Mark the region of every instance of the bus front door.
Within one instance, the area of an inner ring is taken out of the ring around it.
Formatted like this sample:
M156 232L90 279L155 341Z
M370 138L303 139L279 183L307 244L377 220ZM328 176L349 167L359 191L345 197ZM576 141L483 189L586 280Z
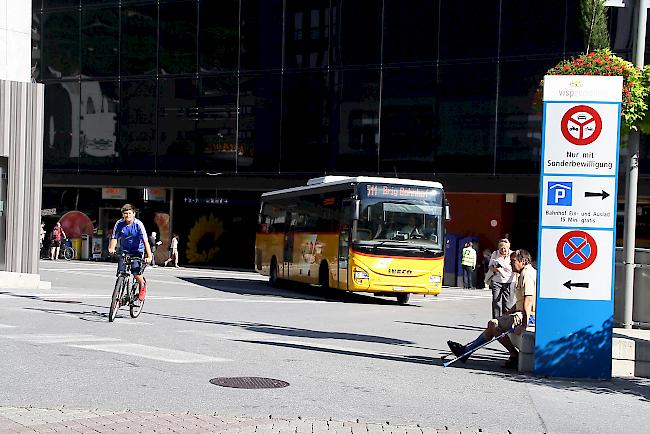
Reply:
M340 289L347 290L348 288L348 266L349 248L349 244L350 234L349 229L345 228L345 229L342 228L339 233L339 243L337 275L338 279L338 283L337 287Z

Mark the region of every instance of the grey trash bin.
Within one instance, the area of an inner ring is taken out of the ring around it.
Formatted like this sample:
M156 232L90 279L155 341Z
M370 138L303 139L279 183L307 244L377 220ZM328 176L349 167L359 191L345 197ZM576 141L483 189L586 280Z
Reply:
M81 239L81 249L80 256L82 260L89 260L90 258L90 237L86 234L82 234Z

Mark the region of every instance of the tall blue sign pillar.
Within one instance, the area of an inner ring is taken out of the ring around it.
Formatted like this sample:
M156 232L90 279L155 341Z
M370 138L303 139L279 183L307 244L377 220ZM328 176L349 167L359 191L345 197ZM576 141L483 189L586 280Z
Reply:
M622 77L570 76L546 76L544 83L544 117L540 188L540 199L536 343L535 348L535 373L546 376L576 378L606 379L611 378L615 237L616 219L618 160L622 89Z

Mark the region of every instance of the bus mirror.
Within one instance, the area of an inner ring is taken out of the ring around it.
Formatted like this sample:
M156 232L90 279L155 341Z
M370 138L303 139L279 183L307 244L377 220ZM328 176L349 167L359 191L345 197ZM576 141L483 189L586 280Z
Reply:
M444 201L444 206L445 220L449 221L451 218L450 207L448 202L446 198Z
M360 199L359 201L358 199L353 201L353 220L359 220L360 216Z

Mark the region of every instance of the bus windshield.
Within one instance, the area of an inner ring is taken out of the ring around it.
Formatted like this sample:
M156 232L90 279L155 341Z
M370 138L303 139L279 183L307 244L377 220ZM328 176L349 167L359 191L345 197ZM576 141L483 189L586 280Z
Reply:
M442 250L443 219L442 192L432 189L416 198L401 197L394 193L391 198L386 194L361 194L360 212L355 241L370 243L378 242L384 244L388 242L400 242L400 244L415 244L437 250ZM374 191L367 189L368 193Z

